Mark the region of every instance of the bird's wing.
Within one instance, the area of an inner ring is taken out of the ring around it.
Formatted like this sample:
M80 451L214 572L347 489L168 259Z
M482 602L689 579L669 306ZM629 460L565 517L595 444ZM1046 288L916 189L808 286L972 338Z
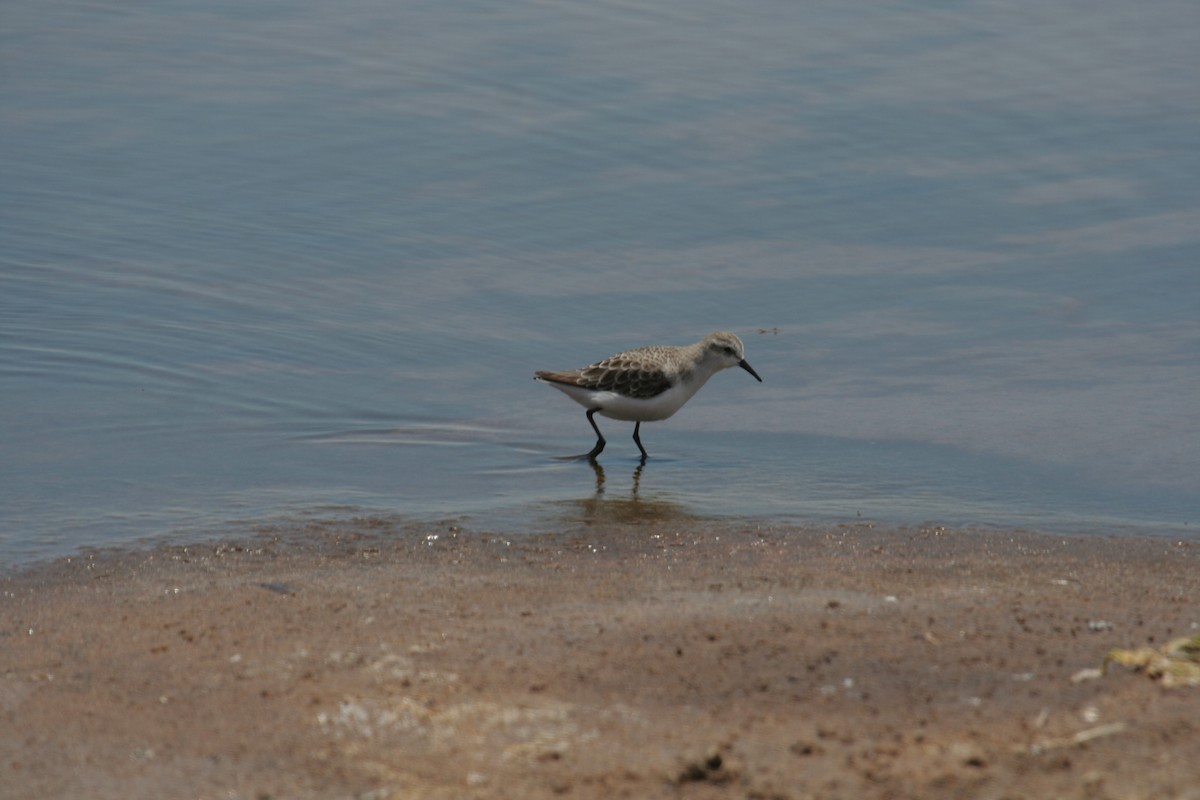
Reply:
M576 384L591 389L603 391L614 391L626 396L638 399L647 399L657 396L671 387L672 383L667 375L660 367L648 365L635 354L618 354L581 370L577 372Z
M647 399L655 397L671 388L674 383L671 376L662 367L662 347L642 347L622 352L591 365L577 370L563 371L541 371L534 373L542 380L595 391L611 391L636 399Z

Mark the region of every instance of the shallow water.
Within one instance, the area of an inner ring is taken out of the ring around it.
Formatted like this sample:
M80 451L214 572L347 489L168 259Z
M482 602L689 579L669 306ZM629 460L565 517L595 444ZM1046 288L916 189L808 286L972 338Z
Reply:
M94 546L215 534L274 518L373 513L419 518L472 517L510 530L582 524L602 513L944 523L1196 536L1200 491L1200 95L1199 7L1181 2L892 4L884 7L668 2L563 4L222 3L52 4L19 0L6 8L0 175L4 235L0 255L0 560L18 562ZM716 328L738 332L763 384L738 371L718 375L677 417L642 430L652 458L639 472L628 424L607 421L602 484L590 465L555 458L588 449L592 438L581 408L530 379L533 369L573 368L636 344L685 344Z

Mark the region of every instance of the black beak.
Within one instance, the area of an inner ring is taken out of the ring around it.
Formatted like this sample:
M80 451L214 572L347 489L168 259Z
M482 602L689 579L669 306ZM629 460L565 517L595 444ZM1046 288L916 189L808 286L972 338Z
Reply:
M751 366L744 359L738 362L738 366L744 369L748 372L760 382L762 382L761 378Z

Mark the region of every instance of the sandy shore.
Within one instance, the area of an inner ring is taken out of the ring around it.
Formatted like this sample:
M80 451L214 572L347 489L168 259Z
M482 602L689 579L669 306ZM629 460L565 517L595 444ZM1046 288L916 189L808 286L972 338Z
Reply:
M666 520L605 524L572 533L502 537L472 530L362 520L331 529L277 531L244 542L83 557L43 565L0 580L0 796L7 798L777 798L1200 798L1200 689L1169 689L1121 667L1094 681L1072 682L1077 671L1099 666L1109 648L1153 645L1200 630L1200 545L1167 540L856 527L812 529Z

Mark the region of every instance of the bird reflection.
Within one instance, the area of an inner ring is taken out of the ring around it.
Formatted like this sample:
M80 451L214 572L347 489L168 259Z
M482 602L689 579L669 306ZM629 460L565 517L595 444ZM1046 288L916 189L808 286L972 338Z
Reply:
M606 477L604 469L596 459L590 459L589 462L595 474L595 497L598 498L604 493Z
M693 516L685 506L668 500L642 498L640 483L648 460L642 457L632 472L630 493L627 498L608 497L607 474L603 466L594 459L589 460L595 479L593 495L572 502L585 522L592 523L616 523L689 518Z
M596 459L590 459L589 462L594 471L595 479L595 496L598 500L605 492L606 477L605 470ZM636 500L639 494L641 477L647 461L647 457L643 456L634 471L632 477L631 499Z

